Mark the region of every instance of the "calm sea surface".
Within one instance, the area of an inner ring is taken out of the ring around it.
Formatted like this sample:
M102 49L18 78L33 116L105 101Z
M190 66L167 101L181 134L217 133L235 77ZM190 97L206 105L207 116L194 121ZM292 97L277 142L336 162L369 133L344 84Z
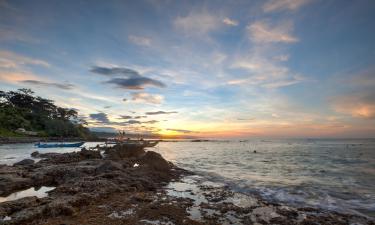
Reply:
M235 191L246 193L254 193L272 201L279 201L298 206L310 206L334 210L347 213L357 213L375 217L375 140L274 140L267 140L254 139L241 141L179 142L161 142L153 149L164 156L168 160L183 168L196 172L203 179L225 184ZM0 145L0 164L11 164L25 158L29 158L31 152L37 150L41 152L67 152L80 150L76 148L36 149L32 144L15 144L11 145ZM94 146L99 143L86 143L87 147Z
M236 191L259 194L269 200L285 202L297 206L310 206L350 213L361 213L375 218L375 140L248 140L244 141L228 141L206 142L161 143L155 148L166 158L179 166L193 171L212 181L224 183Z

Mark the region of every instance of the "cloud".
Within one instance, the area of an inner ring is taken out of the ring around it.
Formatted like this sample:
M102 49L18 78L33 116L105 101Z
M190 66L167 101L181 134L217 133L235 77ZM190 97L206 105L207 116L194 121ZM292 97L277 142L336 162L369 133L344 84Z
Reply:
M142 46L150 46L151 44L151 39L150 39L146 37L131 35L129 35L128 38L129 41L137 45Z
M90 131L95 132L100 132L113 133L117 133L117 130L115 128L109 127L89 127Z
M253 121L256 119L254 118L237 118L237 120L242 121Z
M263 11L265 12L269 12L287 10L291 10L291 11L299 9L302 6L308 3L311 0L268 0L263 6Z
M136 119L147 118L147 116L135 116L134 119Z
M137 124L154 124L160 122L156 120L143 121L135 120L129 120L121 124L132 124L130 125Z
M163 88L167 86L165 84L161 82L150 78L142 77L135 77L133 78L114 78L106 82L106 83L115 84L117 87L125 89L136 90L141 90L148 86L152 86L160 88Z
M227 25L230 26L238 26L238 21L231 19L227 17L223 19L222 22Z
M136 71L128 68L120 67L106 67L94 66L89 70L92 72L97 74L110 76L117 75L123 75L127 77L137 77L142 76Z
M182 31L189 36L200 36L205 35L220 28L221 22L217 17L206 12L198 12L192 11L187 15L183 17L177 17L174 21L174 26L178 29Z
M163 102L164 98L163 96L155 94L151 94L142 92L138 93L133 93L131 94L132 98L132 101L137 102L141 102L155 104L161 104Z
M340 113L346 114L356 118L369 119L375 119L375 91L374 87L375 83L375 67L371 67L354 74L349 77L344 76L339 78L340 86L343 88L347 88L349 94L345 94L332 98L331 100L334 110Z
M0 79L3 83L5 81L11 83L15 83L19 82L23 80L32 79L37 79L37 77L33 74L22 72L6 72L0 71Z
M148 124L154 124L160 122L157 120L151 120L147 121L143 122L143 123Z
M174 114L179 112L175 111L168 111L170 112L166 111L156 111L152 112L147 112L144 114L149 115L155 115L170 114Z
M143 122L136 120L129 120L124 123L131 124L140 124Z
M289 21L283 22L273 25L270 24L264 21L257 21L247 26L247 31L248 29L250 39L254 42L257 43L293 43L298 41L298 39L291 34L290 34L293 30L293 23Z
M110 123L109 118L108 120L108 115L105 113L99 112L101 113L97 113L91 114L89 116L90 118L97 121L101 123Z
M363 93L357 94L347 95L334 98L333 102L333 106L336 111L342 113L350 115L353 117L365 119L375 119L375 90L370 90L372 91L367 91Z
M165 130L177 132L180 133L194 133L194 131L181 129L173 129L169 128Z
M7 51L0 51L0 68L11 69L17 69L21 66L30 65L35 65L39 66L48 67L51 66L46 62L42 60L36 59L31 58L20 55L13 52Z
M145 77L141 75L136 71L128 68L118 67L103 67L95 66L90 69L91 72L102 75L109 76L114 76L117 78L113 78L105 82L105 83L114 84L118 87L120 88L134 90L141 90L145 88L147 86L152 86L160 88L163 88L167 86L163 83L157 80L150 78Z
M244 78L234 79L227 81L227 84L232 85L240 85L244 84L251 85L256 85L272 89L292 85L298 83L305 80L305 78L299 74L295 74L289 70L289 68L274 62L261 54L255 53L254 55L247 57L241 58L234 62L231 68L237 68L242 69L248 72L248 76Z
M288 55L290 54L284 54L280 55L273 57L273 59L279 61L283 62L288 61L290 56Z
M21 83L32 85L48 87L53 87L65 90L70 90L74 88L74 86L73 84L65 83L61 83L47 82L36 80L22 80Z
M126 115L121 115L120 118L123 119L131 119L134 117Z

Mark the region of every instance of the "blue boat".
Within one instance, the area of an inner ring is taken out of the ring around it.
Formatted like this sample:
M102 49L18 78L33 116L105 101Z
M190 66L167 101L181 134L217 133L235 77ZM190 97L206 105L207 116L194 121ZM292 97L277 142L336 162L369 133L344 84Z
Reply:
M78 147L82 146L85 142L79 142L75 143L55 143L51 144L45 143L44 144L40 143L35 144L36 147L41 148L52 148L69 147Z

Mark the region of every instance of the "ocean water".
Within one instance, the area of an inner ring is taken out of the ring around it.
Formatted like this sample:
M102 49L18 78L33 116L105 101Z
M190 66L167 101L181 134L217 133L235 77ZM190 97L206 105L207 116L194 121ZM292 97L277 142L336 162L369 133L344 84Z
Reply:
M161 153L163 157L181 167L192 171L198 174L202 182L207 181L225 185L235 191L241 193L249 193L259 195L270 201L281 202L300 207L312 207L333 210L345 213L352 213L375 217L375 139L366 140L362 139L352 140L301 140L250 139L252 140L234 140L228 141L220 140L205 142L180 141L176 142L160 142L156 147L149 149ZM77 151L81 148L64 148L42 149L35 148L32 144L14 144L10 145L0 145L0 164L12 164L25 158L30 158L30 154L34 151L45 152L66 152ZM100 143L86 143L84 147L93 147Z
M2 164L11 165L23 159L32 159L31 154L32 152L39 151L40 153L55 152L62 153L69 152L78 151L83 147L90 148L88 147L93 147L99 144L102 144L102 142L86 142L82 147L76 148L38 148L34 146L35 145L31 143L13 144L0 144L0 165Z
M235 191L242 193L249 193L259 195L270 201L280 202L299 207L312 207L326 209L346 213L358 214L375 217L375 139L365 140L310 140L267 140L253 139L248 140L197 142L161 142L155 149L168 160L183 168L193 171L200 175L205 179L224 184Z

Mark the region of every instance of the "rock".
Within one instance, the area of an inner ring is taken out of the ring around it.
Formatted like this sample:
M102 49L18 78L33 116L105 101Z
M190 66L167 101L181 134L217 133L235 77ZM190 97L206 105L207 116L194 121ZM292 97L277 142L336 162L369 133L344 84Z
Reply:
M269 206L265 206L263 207L259 207L254 209L252 212L255 216L259 218L263 221L269 223L272 219L280 217L280 215L276 213L275 209L273 207Z
M80 152L79 151L80 156L84 159L101 159L102 157L99 151L89 150L84 149L86 148L82 148Z
M34 151L36 152L31 153L31 157L37 158L40 157L40 153L38 151Z
M171 166L169 162L164 159L160 154L153 151L149 151L140 159L141 163L141 164L145 164L152 169L154 169L158 171L166 171L170 170Z
M22 160L14 164L13 166L23 166L30 165L34 164L35 161L31 159L25 159L23 160Z
M142 146L138 146L136 145L132 146L128 145L117 145L111 148L107 148L105 151L107 158L115 160L118 160L130 158L137 158L141 157L146 154L145 153Z
M103 163L95 169L95 172L99 174L99 173L103 173L110 172L117 170L122 170L123 166L119 163L112 161L106 161Z

